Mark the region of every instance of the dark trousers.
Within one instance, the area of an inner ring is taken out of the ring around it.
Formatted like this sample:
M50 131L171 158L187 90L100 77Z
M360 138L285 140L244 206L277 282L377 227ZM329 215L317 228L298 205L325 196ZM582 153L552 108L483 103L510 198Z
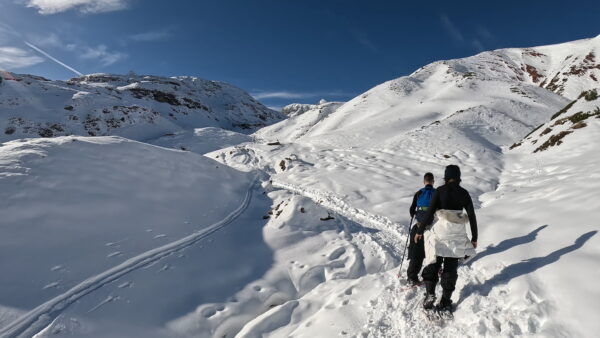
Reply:
M427 265L423 270L422 277L425 283L427 293L431 294L435 294L435 288L439 280L438 273L443 264L443 272L441 276L441 285L443 290L443 294L442 298L450 299L455 287L458 276L457 271L459 258L443 257L438 256L435 263Z
M417 232L417 226L415 225L411 230L410 234L408 252L408 258L410 262L407 269L407 275L408 279L414 281L418 280L418 275L422 267L424 258L425 258L424 240L422 239L417 243L414 242L414 238Z

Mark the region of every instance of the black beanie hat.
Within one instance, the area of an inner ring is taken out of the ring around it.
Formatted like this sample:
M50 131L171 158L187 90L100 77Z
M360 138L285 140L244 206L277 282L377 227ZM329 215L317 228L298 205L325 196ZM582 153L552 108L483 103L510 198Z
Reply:
M447 180L453 179L460 180L461 176L461 172L459 167L456 165L448 165L445 170L444 179Z

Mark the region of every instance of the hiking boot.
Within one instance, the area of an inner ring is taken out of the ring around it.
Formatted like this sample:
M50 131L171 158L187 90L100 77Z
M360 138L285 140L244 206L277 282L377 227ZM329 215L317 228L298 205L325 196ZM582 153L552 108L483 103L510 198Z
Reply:
M436 298L435 294L426 293L425 298L423 302L423 307L426 311L427 310L433 309Z
M453 308L453 304L451 299L450 298L442 297L440 301L436 306L436 310L441 311L443 311L452 312Z

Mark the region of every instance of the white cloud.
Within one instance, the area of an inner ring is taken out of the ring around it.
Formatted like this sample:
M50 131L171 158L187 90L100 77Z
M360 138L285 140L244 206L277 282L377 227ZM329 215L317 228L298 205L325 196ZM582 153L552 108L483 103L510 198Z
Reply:
M36 55L32 55L26 50L14 47L9 46L0 47L0 69L13 69L26 67L34 65L40 63L44 61L44 59Z
M310 92L304 92L282 91L259 91L251 94L253 97L259 100L264 99L300 99L311 98L334 97L352 96L355 94L345 92L337 91Z
M59 13L73 9L77 9L81 12L86 14L107 12L121 10L127 8L129 0L27 0L26 3L27 7L37 8L39 13L46 15Z
M312 96L306 93L302 93L285 91L263 91L261 92L253 93L252 96L259 100L261 99L270 98L289 99L304 98Z
M482 52L486 50L486 49L482 43L478 39L474 39L473 41L472 39L472 44L475 49L479 52Z
M154 41L165 39L171 36L171 34L168 30L164 29L165 30L159 30L146 32L138 34L128 35L128 39L141 42Z
M444 27L449 35L455 40L460 42L464 42L464 38L460 31L458 29L448 17L444 14L443 13L440 17L441 22Z
M108 50L107 46L101 44L96 47L83 47L83 53L79 56L83 59L90 60L98 60L104 66L108 66L126 58L127 54L120 52L116 52Z
M488 40L493 38L493 35L484 27L480 25L478 26L477 27L476 32L482 37L485 39L489 39Z
M358 31L355 31L354 34L356 39L358 43L367 49L368 49L372 52L376 53L379 49L377 47L369 38L366 33Z
M280 112L282 111L283 107L284 106L267 106L267 108Z

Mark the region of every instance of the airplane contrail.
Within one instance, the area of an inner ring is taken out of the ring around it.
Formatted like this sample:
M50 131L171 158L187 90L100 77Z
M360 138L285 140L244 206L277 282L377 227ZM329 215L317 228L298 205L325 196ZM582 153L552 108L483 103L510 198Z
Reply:
M55 58L46 52L32 44L26 41L24 41L25 44L36 51L53 61L67 69L73 72L79 76L83 76L85 75L72 67L66 64Z

